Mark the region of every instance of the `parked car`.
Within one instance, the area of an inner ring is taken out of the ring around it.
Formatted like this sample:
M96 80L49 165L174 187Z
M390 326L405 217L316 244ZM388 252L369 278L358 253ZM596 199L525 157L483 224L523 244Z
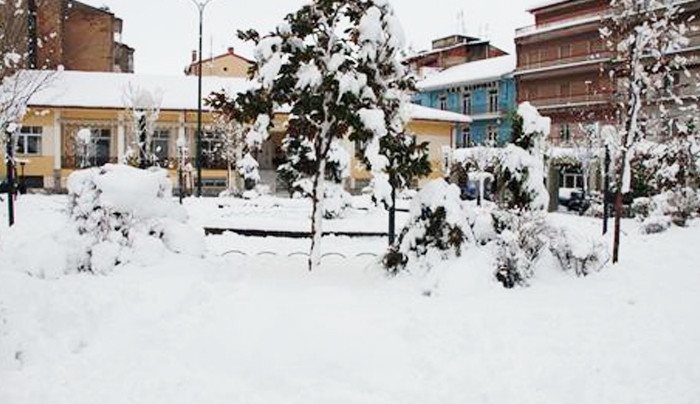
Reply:
M580 214L584 214L588 210L591 205L591 200L582 190L578 190L571 193L571 196L566 205L568 210L577 212Z

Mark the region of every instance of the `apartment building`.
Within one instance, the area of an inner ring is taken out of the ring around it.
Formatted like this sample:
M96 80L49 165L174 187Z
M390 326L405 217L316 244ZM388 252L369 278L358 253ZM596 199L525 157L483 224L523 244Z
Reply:
M618 121L616 106L625 87L621 80L613 80L607 72L615 68L615 54L605 47L599 31L610 12L609 0L549 0L528 10L535 18L535 25L516 30L516 44L518 59L515 75L518 83L518 102L529 101L539 109L542 114L552 118L551 140L555 143L568 144L574 139L585 136L602 125ZM700 24L695 17L700 11L700 0L673 0L681 9L680 20L689 21L688 35L690 42L683 52L688 58L687 68L688 74L678 71L668 88L691 104L697 104L700 43ZM675 108L670 99L649 99L647 107L650 113L658 108L659 103L665 103L668 108ZM687 108L676 109L675 116L687 115ZM650 136L661 131L649 128Z
M123 43L121 37L123 22L105 7L98 8L73 0L20 0L4 2L0 6L0 18L6 34L2 48L2 53L10 51L28 55L25 68L55 69L61 65L67 70L114 72L134 72L134 49Z
M539 109L541 113L552 118L551 140L555 143L567 143L577 137L585 136L587 131L602 124L615 122L614 106L616 85L604 72L604 68L612 62L614 55L607 50L599 34L601 23L608 9L608 0L561 0L546 2L527 11L535 16L535 25L516 30L517 67L515 73L518 84L518 103L528 101Z
M490 41L464 35L454 35L437 39L432 41L432 50L421 52L404 60L404 62L415 75L421 79L432 73L462 64L479 60L506 55L508 54L501 49L491 44Z
M516 88L513 74L516 64L515 56L506 55L462 64L432 75L417 83L418 93L412 98L415 103L426 106L456 112L472 117L472 123L462 125L456 130L453 146L457 148L488 144L493 145L502 145L511 141L512 127L511 113L516 110Z

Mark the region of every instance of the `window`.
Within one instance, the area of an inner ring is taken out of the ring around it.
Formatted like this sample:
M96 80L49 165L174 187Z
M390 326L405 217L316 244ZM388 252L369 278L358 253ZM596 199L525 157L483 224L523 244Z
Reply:
M561 83L559 87L559 94L561 98L569 98L571 95L570 86L570 82L565 82L567 83Z
M564 188L574 188L583 189L584 183L584 178L582 173L578 170L576 171L565 171L561 172L560 176L561 186Z
M152 135L151 144L151 152L156 158L158 162L164 162L168 160L169 154L169 146L170 130L166 129L156 129Z
M560 133L560 140L565 143L568 143L571 139L571 135L570 128L568 123L563 123L561 124Z
M469 93L463 93L462 98L462 113L467 115L472 113L471 112L471 94Z
M491 113L498 112L498 92L497 88L489 91L489 112Z
M471 145L471 140L470 127L466 126L468 127L463 127L462 130L460 138L460 144L458 144L458 146L465 147L470 147Z
M487 128L487 143L490 145L496 145L498 142L498 127L494 125L488 125Z
M563 59L570 58L572 55L572 48L571 44L560 45L559 50L560 58Z
M91 129L95 153L93 157L90 161L94 166L101 166L108 163L110 158L110 148L111 130L107 128L102 128L98 129Z
M441 95L439 98L439 109L443 110L447 110L448 108L447 96L445 95Z
M28 126L26 127L22 127L18 136L17 148L16 150L17 154L28 155L41 155L42 126Z

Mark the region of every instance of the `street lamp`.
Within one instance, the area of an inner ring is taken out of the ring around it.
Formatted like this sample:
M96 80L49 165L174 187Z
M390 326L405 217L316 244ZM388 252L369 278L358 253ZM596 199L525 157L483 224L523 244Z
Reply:
M198 100L197 123L197 138L196 165L197 171L196 194L197 197L201 197L202 193L202 46L203 24L203 15L206 5L210 3L213 0L196 1L198 0L190 0L197 6L199 13L199 39L198 62Z

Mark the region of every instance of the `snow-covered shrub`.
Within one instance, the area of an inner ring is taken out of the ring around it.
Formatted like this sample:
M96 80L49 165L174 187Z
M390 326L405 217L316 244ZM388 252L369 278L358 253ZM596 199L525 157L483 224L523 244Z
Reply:
M430 181L418 194L412 202L408 221L395 243L384 257L383 262L384 266L389 273L394 275L406 268L410 261L415 261L420 265L427 266L432 259L446 259L452 256L459 256L465 242L471 240L470 228L466 220L467 215L461 201L459 188L446 182L441 179ZM427 255L431 256L423 260Z
M246 153L244 157L239 161L237 163L237 168L239 173L244 181L244 188L246 191L254 189L255 187L260 181L259 165L257 161L250 153Z
M633 214L636 218L643 219L647 218L658 208L652 198L646 197L640 197L634 199L631 209Z
M686 225L687 220L697 213L700 206L700 201L698 198L697 192L691 188L686 187L675 191L669 191L667 199L667 212L671 217L673 224L683 227Z
M325 219L334 219L341 218L344 214L346 209L351 206L351 197L349 193L345 191L341 185L327 183L325 190L325 199L323 205L324 210L323 215Z
M165 170L158 169L140 170L129 166L108 164L102 167L74 172L68 179L69 203L69 214L77 236L76 254L72 258L71 266L79 271L105 273L115 266L129 260L133 240L137 233L159 238L169 250L199 256L205 251L202 235L185 225L187 216L183 208L172 201L172 185Z
M507 288L512 288L519 285L526 286L528 281L534 274L534 266L546 244L546 225L543 214L538 212L518 212L496 211L493 215L496 230L498 234L496 241L496 266L495 277Z
M642 233L647 234L654 234L663 232L669 229L672 223L672 219L668 216L658 215L654 215L643 219L640 229Z
M498 178L502 181L503 193L501 202L507 209L543 210L547 208L549 200L549 195L544 185L543 163L540 157L534 156L523 149L514 145L507 145L499 155Z
M549 249L551 253L557 260L564 271L572 271L578 276L586 276L594 270L600 268L607 258L606 248L603 243L599 240L584 236L569 229L554 229L549 232L548 236Z

